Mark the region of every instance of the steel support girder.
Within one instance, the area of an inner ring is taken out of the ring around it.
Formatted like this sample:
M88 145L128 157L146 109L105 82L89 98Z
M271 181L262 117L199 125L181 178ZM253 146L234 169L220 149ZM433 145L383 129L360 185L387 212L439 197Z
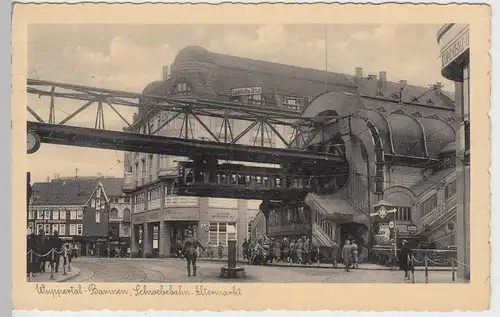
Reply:
M84 105L64 119L61 124L66 123L95 102L99 104L104 103L110 107L131 130L137 130L147 122L149 122L150 117L160 110L187 116L196 116L198 121L203 121L198 117L203 116L220 118L224 120L224 134L212 131L205 125L203 127L215 141L233 142L240 139L243 135L235 136L229 120L249 121L249 126L256 122L265 129L268 138L271 139L268 128L289 148L293 140L288 140L275 129L273 125L289 126L295 135L299 135L303 132L318 127L317 121L313 118L303 117L295 111L273 108L264 106L211 100L195 98L181 98L149 95L77 85L39 80L28 79L28 93L40 96L47 96L51 98L51 115L54 110L54 98L64 98L68 99L86 101ZM151 109L136 122L130 123L119 112L113 105L133 107L144 106ZM28 110L39 122L41 118L32 109ZM329 125L337 119L333 118L323 124ZM147 134L153 134L160 129L153 132L148 129Z
M305 166L309 164L313 166L320 164L336 166L345 166L345 159L338 155L314 153L293 149L281 149L235 144L216 143L209 141L177 138L115 131L109 131L86 128L27 121L28 129L37 133L40 137L42 142L56 144L137 152L190 157L195 157L197 153L205 153L219 159L247 162L282 164L293 162L299 162Z

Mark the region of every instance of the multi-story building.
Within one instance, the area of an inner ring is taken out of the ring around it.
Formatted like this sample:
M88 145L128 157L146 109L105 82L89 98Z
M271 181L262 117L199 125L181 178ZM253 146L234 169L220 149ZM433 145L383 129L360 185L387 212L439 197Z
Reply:
M442 76L455 82L455 112L458 119L455 124L456 134L455 147L456 145L456 164L457 226L457 260L466 265L458 265L459 275L469 279L470 275L470 232L470 142L470 86L469 82L470 66L469 58L470 53L469 30L469 25L450 23L445 25L437 32L437 40L441 48Z
M103 186L103 190L109 202L109 223L108 238L110 250L114 253L117 247L120 251L120 255L125 255L130 253L130 241L131 207L132 209L131 197L123 193L122 189L123 183L123 179L115 178L113 179L109 178L102 181Z
M349 103L364 110L367 118L372 121L384 139L385 165L379 160L370 173L364 172L365 180L349 181L358 187L352 190L358 193L355 207L345 200L327 204L326 209L354 209L347 212L367 213L379 199L392 199L398 207L401 233L409 235L407 228L420 221L418 195L413 195L410 201L403 197L412 187L431 182L428 178L437 167L430 168L424 162L437 162L442 151L456 137L452 125L454 118L453 99L436 83L426 87L413 86L404 81L396 83L387 80L387 73L382 71L377 75L364 76L362 68L356 68L355 75L349 75L291 66L213 53L199 47L187 47L177 55L168 78L149 84L144 90L144 94L166 96L189 95L212 100L233 101L292 109L307 116L316 116L320 110L336 109L339 113ZM125 190L133 195L132 220L132 248L134 253L168 255L173 244L182 239L184 230L193 229L201 241L226 244L228 239L236 238L241 241L248 236L250 221L259 210L260 201L237 200L213 198L181 197L172 194L172 179L176 174L176 162L179 158L149 154L127 153L125 160ZM335 229L335 225L316 216L319 210L300 204L285 212L281 210L273 215L266 206L267 234L279 236L285 234L312 235L313 231L318 242L330 240L343 231ZM177 136L184 125L183 118L176 118L157 132L164 136ZM266 146L278 147L282 146L279 140L272 139L260 140L261 134L254 131L244 141L249 144L258 144L263 140ZM174 115L162 110L150 117L149 127L152 131ZM195 138L203 139L209 137L193 118L189 125ZM213 132L223 129L222 119L213 118L207 123ZM366 161L365 150L354 155L357 163ZM236 130L248 126L235 120L230 125ZM376 181L368 182L368 178L376 169ZM401 99L406 103L404 109L398 109ZM146 129L137 125L142 121L135 120L135 129ZM373 187L374 195L362 194ZM136 119L149 109L141 108ZM331 95L342 91L344 96ZM423 164L428 168L414 168ZM370 161L377 155L371 154ZM321 106L310 106L315 103ZM281 131L286 135L289 131Z
M109 226L109 215L112 204L108 195L106 186L108 186L114 202L117 196L122 196L121 189L124 179L101 177L83 177L78 178L57 178L49 182L33 184L32 196L28 211L28 227L37 232L43 231L48 235L52 234L57 230L63 240L79 243L79 248L82 255L107 255Z

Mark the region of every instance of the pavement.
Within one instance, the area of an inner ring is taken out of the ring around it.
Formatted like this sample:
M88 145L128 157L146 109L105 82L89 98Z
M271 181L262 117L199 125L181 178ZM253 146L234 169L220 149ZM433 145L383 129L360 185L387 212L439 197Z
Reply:
M309 265L307 264L285 263L279 262L277 263L268 263L267 266L284 267L290 267L313 268L319 268L332 269L332 263L313 263ZM396 269L381 265L369 263L364 263L359 265L359 270L386 270L393 271ZM428 271L449 271L451 275L452 268L444 266L428 266ZM223 263L227 263L227 257L220 259L205 259L203 258L197 260L201 261L207 261ZM415 269L417 271L425 271L425 266L416 266ZM244 260L238 260L237 262L243 265L248 264L248 261ZM338 264L336 269L343 269L342 264Z
M115 282L136 283L232 283L236 282L243 283L412 283L403 278L404 273L395 270L353 269L349 272L339 269L312 266L306 269L304 267L272 265L266 266L241 264L246 273L246 277L236 280L219 279L220 269L225 264L217 260L201 260L197 262L197 276L188 277L186 270L186 261L182 259L136 259L124 258L120 259L114 258L77 258L71 264L79 268L80 274L64 281L75 283ZM428 283L453 283L451 271L429 271L428 276ZM418 270L415 274L415 283L425 283L425 273ZM467 281L457 279L456 283L462 283Z
M72 265L71 267L71 271L67 271L65 276L61 267L59 273L54 273L54 279L49 278L51 277L50 271L42 273L37 273L33 276L28 279L28 276L26 281L31 282L37 283L44 282L64 282L72 279L76 277L80 274L80 270L79 268Z

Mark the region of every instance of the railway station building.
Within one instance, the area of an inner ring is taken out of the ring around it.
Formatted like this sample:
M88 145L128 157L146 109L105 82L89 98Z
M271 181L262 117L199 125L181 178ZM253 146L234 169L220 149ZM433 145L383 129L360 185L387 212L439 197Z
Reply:
M397 224L398 236L410 239L423 238L440 249L455 245L455 144L455 127L456 117L453 96L442 90L440 83L432 83L427 87L418 87L404 81L394 82L388 80L389 75L383 70L376 74L364 74L362 68L356 68L352 74L335 73L231 56L210 52L200 47L192 46L181 50L161 81L151 82L142 92L147 95L192 97L219 102L236 102L294 111L299 115L310 117L325 115L343 116L347 119L342 120L316 143L332 142L343 143L348 168L343 185L335 194L323 195L312 193L294 200L274 202L268 201L174 195L172 190L177 172L178 161L185 161L185 158L143 153L125 153L124 190L132 196L131 248L133 256L170 256L178 241L182 241L186 230L193 230L201 242L227 246L227 240L236 239L240 247L243 239L265 234L272 237L292 237L309 236L317 246L328 248L334 239L340 244L346 237L355 237L366 256L374 206L381 201L397 209L393 217ZM284 145L276 138L263 139L257 128L254 135L249 134L244 142L278 148ZM176 118L156 133L163 136L178 136L184 122L182 118ZM154 129L173 116L167 111L158 111L151 116L148 124ZM203 139L209 136L194 119L190 124L192 138ZM386 228L388 224L385 220L376 224L375 239L388 240ZM205 124L215 131L224 129L221 118L212 118ZM231 122L235 130L246 128L242 122ZM135 122L148 110L145 106L138 111ZM285 135L292 132L285 130L281 131Z

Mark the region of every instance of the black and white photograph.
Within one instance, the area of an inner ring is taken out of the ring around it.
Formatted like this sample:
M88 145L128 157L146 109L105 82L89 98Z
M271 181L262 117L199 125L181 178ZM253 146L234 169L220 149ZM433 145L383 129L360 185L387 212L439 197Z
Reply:
M96 24L30 24L27 30L27 133L26 281L33 283L401 283L467 283L471 282L470 239L469 24L443 23L436 24Z

